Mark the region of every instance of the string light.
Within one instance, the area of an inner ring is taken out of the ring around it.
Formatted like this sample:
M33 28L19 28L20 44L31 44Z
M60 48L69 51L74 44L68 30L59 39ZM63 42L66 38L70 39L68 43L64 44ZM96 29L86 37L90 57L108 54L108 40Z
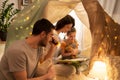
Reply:
M33 25L29 26L32 28L33 28Z
M20 29L23 29L23 26L20 26Z
M116 27L114 30L115 31L117 31Z
M102 51L102 47L99 47L99 51Z
M109 35L106 36L109 38Z
M35 8L34 4L31 9Z
M102 37L104 37L103 33L101 36Z
M26 27L26 30L30 29L28 28L30 27Z
M26 20L27 19L22 20L25 22Z
M115 47L117 44L118 43L114 43Z
M108 29L107 25L105 28Z
M29 20L30 18L31 17L26 17L26 20Z
M30 32L29 35L32 35L32 32Z
M97 30L96 33L99 33L99 30Z
M18 27L14 28L17 30L18 30Z
M19 37L19 35L16 35L16 37Z
M116 36L114 38L116 41L118 37Z

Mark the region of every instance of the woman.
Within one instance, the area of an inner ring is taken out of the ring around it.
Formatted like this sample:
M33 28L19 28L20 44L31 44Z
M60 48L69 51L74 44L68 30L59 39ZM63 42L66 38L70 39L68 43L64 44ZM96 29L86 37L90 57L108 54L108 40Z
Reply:
M62 31L62 33L66 33L71 30L72 26L73 28L75 24L75 21L73 17L69 15L66 15L66 16L62 18L57 22L55 28L56 26L56 30L54 36L55 34L54 38L58 40L56 41L58 41L60 45L61 42L61 38L60 40L59 35ZM59 44L58 47L56 51L54 56L55 58L58 57L59 53L59 46L60 48Z
M66 16L60 19L56 24L56 30L58 34L61 32L65 33L71 30L72 26L73 28L75 24L75 22L74 18L69 15L66 15Z

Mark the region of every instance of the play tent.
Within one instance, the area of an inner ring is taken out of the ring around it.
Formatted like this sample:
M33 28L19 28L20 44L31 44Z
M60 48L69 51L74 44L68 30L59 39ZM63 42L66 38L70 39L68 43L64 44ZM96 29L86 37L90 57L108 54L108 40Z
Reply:
M34 22L39 19L43 17L48 19L53 23L54 23L61 18L72 11L73 10L74 10L76 14L81 21L84 25L83 29L83 33L82 42L83 42L82 49L86 49L85 51L91 52L90 51L90 47L88 47L88 45L90 46L91 44L91 36L92 38L92 43L90 64L90 68L91 68L94 62L94 61L99 60L103 61L107 58L109 58L110 68L108 70L110 74L108 74L108 78L112 80L120 80L119 78L120 72L119 65L115 65L120 63L120 25L113 20L103 9L100 5L97 0L82 0L82 3L81 2L80 0L35 0L32 4L27 7L17 15L10 27L8 34L7 46L15 40L21 39L31 34L31 32ZM88 18L89 17L89 20L88 22ZM87 13L86 15L86 10L87 12ZM87 18L87 16L88 13L88 16ZM89 26L90 23L90 28ZM84 4L84 8L83 7ZM83 9L85 8L85 10ZM91 30L91 34L90 32ZM82 4L83 3L83 6Z
M41 18L46 18L52 22L53 23L57 22L58 20L71 12L71 11L74 12L79 19L82 23L82 28L79 28L80 25L77 25L78 29L77 27L77 38L80 45L80 49L84 51L85 50L89 50L91 45L91 34L89 28L89 23L86 11L85 11L81 1L79 0L34 0L34 2L26 7L20 12L17 14L12 23L9 29L8 34L6 47L14 41L16 40L25 38L25 37L30 35L31 33L31 31L33 27L34 22ZM81 30L79 29L82 29L82 33L80 33ZM76 22L78 22L77 20ZM80 35L82 36L79 36Z

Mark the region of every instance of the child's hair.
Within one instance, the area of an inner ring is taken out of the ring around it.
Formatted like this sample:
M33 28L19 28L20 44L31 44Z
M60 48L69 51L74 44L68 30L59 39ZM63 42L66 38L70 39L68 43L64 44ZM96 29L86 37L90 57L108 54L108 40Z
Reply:
M76 32L76 30L73 26L70 31L67 32L67 36L68 35L72 32Z

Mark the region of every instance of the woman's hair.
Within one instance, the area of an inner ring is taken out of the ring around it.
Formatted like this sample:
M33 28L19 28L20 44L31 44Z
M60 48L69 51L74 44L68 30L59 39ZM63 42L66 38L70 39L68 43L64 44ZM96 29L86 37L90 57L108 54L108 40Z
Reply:
M34 25L32 33L32 35L37 35L41 33L43 31L45 31L47 35L50 31L51 32L52 29L55 29L54 25L49 21L48 20L43 18L43 19L38 20Z
M56 26L56 30L58 30L62 28L66 25L69 24L73 24L72 27L75 25L75 21L74 18L69 15L66 15L66 16L62 18L57 22Z
M67 36L68 35L73 32L76 32L76 30L73 26L70 31L67 32Z

